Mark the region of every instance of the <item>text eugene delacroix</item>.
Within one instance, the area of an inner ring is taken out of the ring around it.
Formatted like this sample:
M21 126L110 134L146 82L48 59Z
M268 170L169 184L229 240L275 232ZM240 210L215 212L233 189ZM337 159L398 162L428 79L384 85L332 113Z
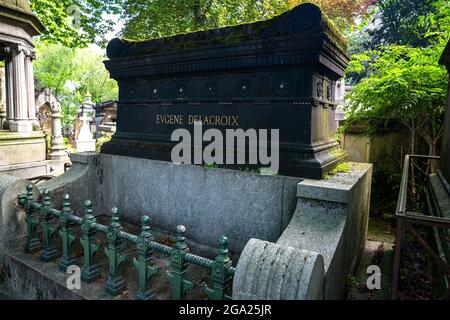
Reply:
M204 125L227 126L231 126L239 127L239 116L227 115L210 115L206 116L198 115L187 115L187 116L179 114L156 114L156 124L179 125L184 125L186 120L188 125L192 125L195 123L200 122Z

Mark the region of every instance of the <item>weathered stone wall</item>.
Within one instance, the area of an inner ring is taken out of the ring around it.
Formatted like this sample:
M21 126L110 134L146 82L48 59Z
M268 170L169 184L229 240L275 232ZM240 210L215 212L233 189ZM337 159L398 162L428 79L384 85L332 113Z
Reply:
M5 250L7 250L8 244L9 242L17 240L25 235L25 225L24 221L25 217L23 210L19 210L17 206L18 195L23 194L26 186L29 182L10 175L0 174L0 291L6 288L6 280L11 273L11 270L6 265L6 257ZM39 195L39 190L35 187L33 192L35 196ZM24 274L23 270L20 274Z
M213 169L119 156L90 154L73 154L72 158L73 166L68 173L41 185L39 189L48 188L54 193L56 206L60 206L60 200L65 192L72 195L72 207L78 215L82 213L84 201L89 198L94 202L94 214L108 213L111 207L116 206L121 209L121 218L136 223L144 213L153 217L152 222L158 229L173 230L179 223L187 226L187 238L201 245L216 247L217 240L222 234L230 237L230 250L240 254L235 277L235 288L233 294L236 298L256 299L340 299L344 298L347 279L355 269L363 249L367 230L371 185L372 165L351 163L350 170L323 180L302 180L286 177L272 177L231 170ZM287 256L304 258L307 262L303 266L286 263ZM286 276L293 277L295 283L287 283L279 280ZM282 293L286 289L289 294Z
M13 165L46 160L46 143L44 135L42 132L37 132L22 134L7 132L2 132L0 135L0 166Z
M109 214L110 209L115 206L119 208L123 219L137 224L144 213L152 217L152 224L163 230L174 231L178 224L183 224L187 227L186 237L199 244L215 247L220 236L225 235L230 239L230 250L239 253L252 237L275 242L289 222L295 209L296 198L295 193L297 184L302 179L279 176L265 176L241 171L206 168L187 165L181 166L166 162L120 156L87 154L74 154L70 157L74 165L66 174L41 185L40 189L47 188L53 192L56 204L60 204L63 193L71 194L72 208L79 213L83 213L83 203L87 198L94 202L94 214Z
M360 130L350 130L345 133L343 137L343 148L347 153L349 161L367 163L373 163L375 168L384 165L388 161L394 165L400 162L401 164L402 156L407 152L409 145L409 133L407 129L400 129L398 128L394 130L380 130L370 137Z
M296 211L292 220L277 243L283 245L319 253L324 257L325 267L325 276L324 299L342 299L344 296L347 279L354 271L364 248L367 231L370 203L372 168L370 164L351 163L352 167L349 172L339 174L327 180L306 180L299 183L297 193L298 199Z
M84 211L84 201L91 200L93 204L94 215L101 215L105 211L103 207L102 195L103 172L99 164L99 155L94 153L75 153L71 155L72 167L64 174L54 179L45 182L39 185L40 190L48 189L51 193L53 197L53 206L57 208L62 208L62 198L65 193L70 194L71 207L73 208L76 215L82 215Z
M29 182L10 175L0 174L0 242L4 242L25 235L24 212L17 207L18 195L26 193L26 187ZM35 198L39 196L39 190L35 186L34 191Z
M351 169L347 172L338 174L327 180L304 180L298 184L297 195L298 199L296 208L293 218L277 242L274 250L274 244L262 246L249 241L238 262L235 278L234 296L240 298L263 299L276 297L271 286L278 287L296 266L279 263L283 255L275 259L273 251L280 255L281 251L291 248L302 250L304 258L319 257L324 261L325 279L315 276L316 268L301 268L296 272L302 274L294 293L303 299L311 297L308 292L316 292L312 296L316 298L323 288L323 295L319 298L330 299L344 299L347 279L354 271L364 248L367 230L370 200L372 165L352 163ZM274 269L267 280L267 260L280 265ZM289 299L285 296L278 294L278 299ZM249 268L253 271L248 274L244 274Z

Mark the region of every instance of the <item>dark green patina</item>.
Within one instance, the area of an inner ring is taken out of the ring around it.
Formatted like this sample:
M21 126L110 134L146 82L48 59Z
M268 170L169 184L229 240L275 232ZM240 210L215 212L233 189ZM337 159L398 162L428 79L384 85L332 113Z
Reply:
M139 291L136 297L137 300L149 300L152 294L150 289L149 282L153 275L154 275L158 272L158 268L150 265L152 255L154 252L151 247L150 244L154 239L152 234L150 230L150 218L147 216L143 216L141 220L141 233L137 240L137 249L138 257L133 260L134 265L138 271L139 275Z
M189 251L189 249L185 241L185 227L180 224L177 228L176 240L176 244L171 253L171 263L172 271L167 273L167 275L172 285L172 296L174 300L180 300L187 290L194 288L194 284L186 279L186 273L189 263L186 258Z
M43 248L41 252L41 258L44 262L48 262L52 261L60 255L57 249L55 244L55 240L56 228L54 224L54 216L49 213L49 209L51 208L52 204L50 194L47 189L43 191L43 203L40 209L40 215L41 227L43 238Z
M37 218L37 213L36 209L34 205L35 201L33 194L33 186L29 184L26 188L27 191L26 194L20 197L19 202L24 206L26 215L25 220L27 228L27 239L25 248L25 252L31 253L41 248L41 244L36 229L38 225Z
M231 297L226 294L226 293L231 286L232 279L232 275L231 271L232 267L232 262L229 256L228 249L228 238L224 236L220 238L219 243L218 255L215 260L212 269L212 289L205 285L204 290L210 300L231 300Z
M107 246L105 249L105 253L109 260L109 273L105 291L113 296L116 296L125 290L125 283L123 279L120 275L119 270L120 265L126 260L126 256L121 254L121 252L123 249L123 239L119 237L119 233L122 229L119 218L119 211L117 208L113 208L111 211L112 216L111 223L107 231Z
M86 283L90 283L96 281L100 276L100 271L97 265L94 261L94 257L99 247L96 243L96 229L92 227L96 220L92 213L92 203L89 199L85 203L85 213L84 217L82 221L81 228L82 236L80 242L84 250L83 261L83 265L81 273L81 280Z
M214 261L191 253L185 241L185 226L177 226L175 248L154 241L150 228L150 219L147 215L142 217L141 233L137 236L123 231L119 218L119 211L116 207L111 210L112 214L111 224L107 226L97 223L92 210L92 204L89 200L85 202L85 209L83 218L74 215L70 205L70 198L67 194L63 196L63 210L59 211L51 207L51 196L47 190L43 190L43 201L40 205L33 195L33 185L28 185L26 194L19 196L19 202L26 212L27 234L27 239L25 247L26 252L34 252L41 248L37 230L39 225L37 212L40 211L40 225L44 240L41 256L48 260L54 259L57 255L54 238L56 227L54 223L54 218L59 218L61 230L60 234L62 241L62 255L59 266L65 273L70 265L75 265L77 261L72 252L72 246L75 240L73 229L76 225L81 225L81 237L80 241L84 251L81 280L86 283L91 283L100 277L100 271L94 260L98 246L96 242L96 232L105 233L108 241L104 252L108 258L109 270L105 291L112 296L116 296L125 290L125 283L120 273L120 267L127 257L122 254L125 241L136 244L137 254L133 261L139 275L138 281L139 289L135 299L142 300L148 300L153 296L150 288L151 278L160 270L151 265L152 255L156 251L162 254L171 256L171 271L166 273L172 285L172 295L174 300L182 299L187 290L194 288L194 283L186 279L186 272L189 264L194 264L211 270L211 287L204 285L204 291L210 300L226 300L232 298L225 293L230 289L235 269L229 256L228 249L228 239L222 236L219 242L218 255Z
M70 197L67 193L63 197L63 209L59 218L61 227L60 234L62 241L62 256L60 260L59 266L60 270L66 272L68 267L72 265L76 264L77 260L73 252L73 244L75 240L75 236L73 232L74 222L69 218L72 214L72 210L70 206Z

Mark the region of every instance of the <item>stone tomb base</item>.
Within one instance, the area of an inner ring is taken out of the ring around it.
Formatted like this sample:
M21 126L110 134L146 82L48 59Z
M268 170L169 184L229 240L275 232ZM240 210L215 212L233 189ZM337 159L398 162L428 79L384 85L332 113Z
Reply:
M0 166L7 166L42 161L46 159L46 147L45 134L41 132L20 133L5 131L0 131Z
M368 218L372 167L368 164L352 164L349 172L341 173L326 180L310 180L281 176L266 176L245 172L186 165L177 165L159 161L93 153L71 154L72 167L68 172L39 186L40 190L47 188L54 194L54 207L61 208L62 195L69 192L74 213L81 216L85 199L92 199L94 215L108 217L111 207L118 206L122 222L137 225L143 213L149 215L155 232L171 236L179 223L185 225L188 243L193 253L208 257L215 257L218 238L224 234L229 238L233 261L237 268L233 285L233 299L344 299L346 278L354 271L364 246ZM9 252L8 265L19 263L23 267L35 263L25 261L25 257L12 258L15 251L13 247ZM48 290L39 282L35 282L30 292ZM89 299L104 299L104 296L90 295ZM14 291L14 295L26 297L26 293ZM288 263L291 259L300 261L302 265ZM11 275L15 282L20 280L21 276Z
M46 153L47 147L44 133L40 132L22 133L18 133L6 131L0 131L0 174L6 174L25 179L46 175L56 175L64 172L64 163L69 161L64 159L46 160Z

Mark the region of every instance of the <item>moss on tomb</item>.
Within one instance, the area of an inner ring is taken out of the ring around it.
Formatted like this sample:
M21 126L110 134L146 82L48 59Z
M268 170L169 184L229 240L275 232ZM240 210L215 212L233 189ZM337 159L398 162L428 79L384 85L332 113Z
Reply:
M182 33L167 37L151 39L144 41L133 41L124 39L133 52L135 50L140 54L148 54L160 52L163 50L171 49L175 50L208 47L218 45L232 45L241 43L247 41L264 40L279 36L284 36L281 32L286 23L290 23L288 19L283 19L283 16L289 15L289 11L268 20L256 21L249 23L233 25L215 29L209 29L188 33ZM326 35L332 43L344 52L347 45L347 41L333 22L321 10L321 19L320 32ZM302 3L299 7L306 5Z

